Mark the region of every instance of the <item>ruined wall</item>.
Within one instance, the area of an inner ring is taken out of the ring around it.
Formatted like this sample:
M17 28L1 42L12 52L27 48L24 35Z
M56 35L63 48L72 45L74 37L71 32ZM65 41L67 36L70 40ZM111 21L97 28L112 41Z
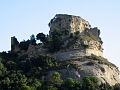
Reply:
M99 39L100 38L100 36L99 38L100 33L99 29L95 28L91 28L91 26L88 21L85 20L78 16L69 15L65 14L57 14L50 22L49 24L50 28L50 35L54 30L58 30L63 31L67 30L71 33L75 33L73 32L79 31L81 35L81 36L83 35L84 37L80 37L77 41L74 39L74 37L70 40L69 36L68 36L66 40L63 40L64 44L63 43L62 48L65 48L63 49L62 49L54 53L51 53L59 60L65 60L77 58L81 56L88 56L92 54L99 56L103 56L103 51L102 44ZM48 53L48 48L43 48L42 46L38 45L28 45L28 49L24 51L28 54L28 56L32 57L33 55L33 57L39 55L39 54L44 53L48 54L49 52ZM19 43L15 37L12 37L11 40L11 49L14 53L15 52L21 51L19 47ZM98 39L94 40L89 36L88 37L88 33L92 33L94 37L97 37ZM72 42L71 40L73 40L76 42ZM69 48L66 46L70 46ZM76 34L72 35L75 36L75 35ZM65 37L64 34L63 37ZM73 43L71 44L70 42L71 42Z
M19 43L16 37L14 36L15 37L11 37L11 50L12 52L16 52L20 51L19 44Z
M29 45L28 49L26 53L27 54L29 58L34 57L36 57L40 55L41 54L46 54L48 52L47 49L46 49L42 47L44 45Z

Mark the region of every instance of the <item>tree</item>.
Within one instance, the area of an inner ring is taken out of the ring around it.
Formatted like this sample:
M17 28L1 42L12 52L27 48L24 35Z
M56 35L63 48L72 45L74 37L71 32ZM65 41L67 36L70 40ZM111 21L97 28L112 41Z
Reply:
M7 72L7 70L3 63L0 62L0 77L3 77Z
M20 42L19 46L21 50L27 50L30 43L30 40L26 40L28 41L24 41Z
M52 75L52 81L54 84L58 84L62 82L60 73L58 72L54 72Z
M89 76L87 76L83 78L83 90L99 90L99 85L100 87L99 81L97 77Z
M114 90L120 90L120 84L116 84L113 86Z
M33 33L30 37L30 41L32 45L36 45L36 42L34 34Z
M37 40L39 40L44 43L46 39L46 38L45 34L41 33L38 33L36 36Z
M49 42L50 46L49 48L51 52L59 51L61 47L61 45L62 45L64 41L63 42L62 34L60 30L53 30L55 31L51 32L51 41Z
M37 90L25 84L23 84L21 88L21 90ZM20 90L20 89L19 88L19 90Z
M82 83L80 83L80 82L75 80L71 78L67 78L63 83L62 85L61 85L63 90L82 90Z
M52 86L47 86L45 90L58 90L56 87Z

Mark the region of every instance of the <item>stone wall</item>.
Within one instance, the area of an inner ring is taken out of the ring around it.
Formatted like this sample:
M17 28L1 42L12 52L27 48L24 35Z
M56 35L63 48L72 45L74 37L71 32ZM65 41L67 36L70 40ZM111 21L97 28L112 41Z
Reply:
M14 36L15 37L11 37L11 50L12 52L16 52L20 51L19 44L19 43L16 37Z

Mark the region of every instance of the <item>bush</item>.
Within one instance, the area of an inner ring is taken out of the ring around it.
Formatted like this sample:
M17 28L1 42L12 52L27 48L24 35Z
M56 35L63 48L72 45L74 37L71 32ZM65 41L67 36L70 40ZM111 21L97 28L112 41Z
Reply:
M114 90L120 90L120 84L116 84L113 86Z
M27 50L29 46L30 42L29 40L25 41L20 42L19 46L21 50Z
M99 86L99 82L98 78L91 76L87 76L83 78L83 89L86 90L98 90L100 85Z
M65 80L62 85L61 85L63 90L82 90L82 83L79 82L71 78L69 78Z
M44 90L58 90L56 87L52 86L46 86L48 87Z
M58 72L54 72L52 75L52 81L54 84L58 84L62 82L60 73Z

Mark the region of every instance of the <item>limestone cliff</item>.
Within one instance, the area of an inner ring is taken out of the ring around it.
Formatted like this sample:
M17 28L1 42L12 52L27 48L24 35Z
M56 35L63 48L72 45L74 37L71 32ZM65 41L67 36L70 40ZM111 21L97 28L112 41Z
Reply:
M67 61L62 61L58 69L57 70L49 71L47 74L46 79L50 78L53 72L57 72L56 71L61 73L62 78L65 79L69 77L76 79L74 80L82 81L82 78L86 76L93 76L98 77L98 78L101 82L102 83L107 83L112 86L113 85L117 84L115 83L120 83L120 72L116 66L106 60L102 58L97 59L93 58L95 59L92 58L85 57L81 58L75 60L71 60L66 62Z

